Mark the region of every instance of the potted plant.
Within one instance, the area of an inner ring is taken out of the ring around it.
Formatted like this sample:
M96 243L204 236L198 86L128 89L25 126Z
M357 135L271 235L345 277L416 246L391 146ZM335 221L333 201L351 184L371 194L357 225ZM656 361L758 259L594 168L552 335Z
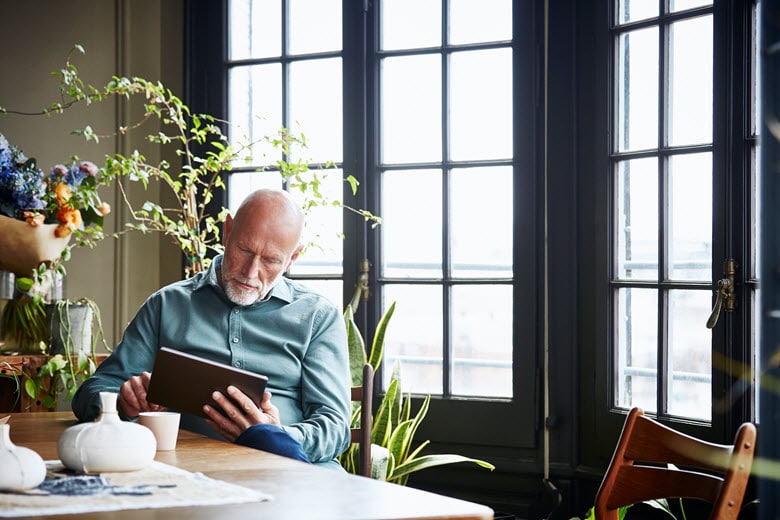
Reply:
M426 416L430 401L430 395L426 395L417 413L412 415L410 394L404 395L401 389L400 367L397 363L393 368L388 387L373 418L371 465L371 474L373 478L406 485L410 474L430 467L463 462L472 463L492 471L496 467L488 462L454 454L422 454L424 448L429 444L427 440L415 445L414 438L419 426ZM389 306L378 323L368 355L366 351L365 342L353 318L363 289L359 286L344 312L345 325L347 329L352 385L359 385L362 377L362 367L368 361L377 372L382 360L386 330L395 310L396 301ZM338 458L341 464L349 473L358 474L358 444L353 444ZM356 427L360 424L360 406L354 406L351 424Z
M0 269L15 274L15 294L3 307L0 323L0 339L3 343L3 350L24 354L42 354L48 358L37 370L19 370L25 379L25 391L35 399L42 398L44 407L53 409L60 394L64 391L67 397L72 396L78 383L94 371L94 342L102 335L99 311L94 303L86 299L50 301L47 295L52 284L65 274L64 262L69 260L72 247L92 246L103 237L102 229L103 217L110 212L110 206L99 198L97 189L112 180L101 174L95 163L74 158L69 165L58 164L47 174L38 168L35 159L29 158L0 134L0 248L5 254L0 257ZM78 324L89 331L86 345L75 348L77 337L70 333ZM82 323L70 318L71 312L80 313Z

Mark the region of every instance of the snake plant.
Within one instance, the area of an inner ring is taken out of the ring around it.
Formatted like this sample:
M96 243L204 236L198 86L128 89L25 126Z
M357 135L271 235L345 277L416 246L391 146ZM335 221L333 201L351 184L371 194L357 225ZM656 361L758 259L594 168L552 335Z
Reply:
M470 462L491 470L495 467L484 461L453 454L422 454L423 449L429 444L428 440L414 446L414 437L429 408L431 395L426 395L417 413L412 415L411 394L404 395L401 390L400 365L396 363L392 371L389 385L374 416L372 432L372 478L405 485L410 474L430 467L461 462ZM386 311L380 320L373 338L371 348L367 356L364 340L354 320L354 314L357 298L345 308L344 317L348 339L352 386L361 385L363 365L368 361L376 372L381 364L386 330L395 309L395 301ZM339 461L347 471L354 474L358 474L358 444L352 444L348 450L339 457ZM360 425L360 407L356 405L352 417L352 425Z

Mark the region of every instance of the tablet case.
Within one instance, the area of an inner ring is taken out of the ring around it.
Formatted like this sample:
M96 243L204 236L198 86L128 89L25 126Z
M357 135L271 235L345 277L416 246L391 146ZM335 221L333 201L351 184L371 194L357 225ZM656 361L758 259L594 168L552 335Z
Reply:
M152 403L206 418L201 406L207 404L221 411L211 397L213 391L218 390L227 397L227 385L235 386L259 405L268 380L266 376L229 366L166 347L161 347L157 353L147 393L147 400Z

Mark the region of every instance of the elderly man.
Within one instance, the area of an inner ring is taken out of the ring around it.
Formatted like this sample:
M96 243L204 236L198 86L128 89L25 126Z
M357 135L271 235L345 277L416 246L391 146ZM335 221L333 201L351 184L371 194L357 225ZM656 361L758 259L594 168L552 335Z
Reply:
M160 289L145 302L127 328L120 343L91 378L82 384L72 402L73 411L81 421L94 419L99 411L99 391L119 392L119 409L126 418L135 418L139 412L159 410L160 406L146 401L146 394L157 349L165 346L268 376L268 386L259 406L237 389L229 387L226 395L216 391L213 397L221 412L203 403L207 420L183 414L182 427L245 445L320 464L338 466L336 457L349 446L350 382L345 328L339 310L322 296L283 276L301 252L300 240L304 221L302 210L284 191L259 190L249 195L236 212L235 218L227 217L223 237L225 253L216 257L207 271Z

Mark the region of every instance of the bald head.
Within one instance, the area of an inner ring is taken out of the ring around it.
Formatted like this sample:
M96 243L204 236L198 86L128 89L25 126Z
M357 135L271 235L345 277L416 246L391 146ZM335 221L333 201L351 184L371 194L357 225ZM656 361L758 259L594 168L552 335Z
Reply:
M294 237L297 245L300 240L304 224L304 215L300 206L285 190L259 189L247 196L239 207L233 220L233 228L250 228L260 225L277 228Z
M248 305L264 297L278 280L290 267L302 249L300 242L304 224L304 215L302 209L286 192L280 190L260 189L247 196L238 209L234 218L227 216L223 240L226 248L222 265L221 282L229 298L236 304Z

